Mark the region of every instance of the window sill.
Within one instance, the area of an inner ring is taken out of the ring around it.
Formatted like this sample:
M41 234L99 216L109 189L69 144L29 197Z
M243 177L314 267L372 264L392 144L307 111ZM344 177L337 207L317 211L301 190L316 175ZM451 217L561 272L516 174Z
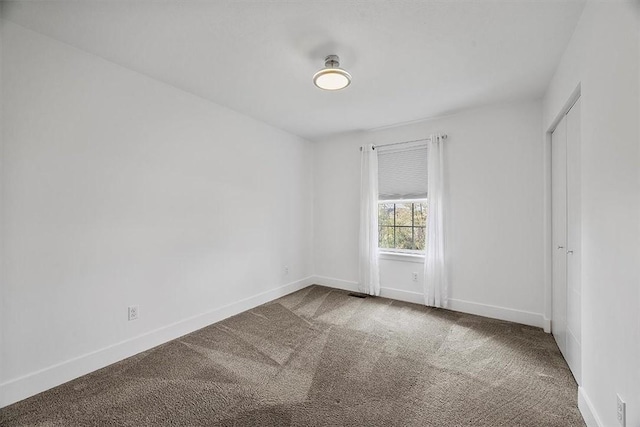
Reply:
M424 255L407 253L393 252L379 252L379 259L383 260L398 261L405 262L418 263L423 264L425 259Z

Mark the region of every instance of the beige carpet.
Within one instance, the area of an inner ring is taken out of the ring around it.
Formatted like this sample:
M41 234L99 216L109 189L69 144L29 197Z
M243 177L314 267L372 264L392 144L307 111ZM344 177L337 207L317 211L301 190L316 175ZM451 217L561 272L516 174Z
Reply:
M0 425L61 426L180 426L264 426L279 425L314 426L506 426L584 426L576 405L577 386L552 337L535 328L380 298L362 299L348 296L346 292L313 286L155 348L11 406L0 410Z

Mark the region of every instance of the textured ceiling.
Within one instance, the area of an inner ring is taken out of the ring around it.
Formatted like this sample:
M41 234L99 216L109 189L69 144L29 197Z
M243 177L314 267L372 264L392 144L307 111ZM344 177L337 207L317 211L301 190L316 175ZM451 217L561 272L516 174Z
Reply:
M37 1L7 2L3 4L3 18L278 127L309 139L317 139L339 132L376 128L451 113L461 109L497 102L541 97L572 34L583 7L583 1L374 1L323 0L253 1L177 1ZM340 54L341 65L353 75L353 84L342 92L325 92L313 87L311 77L323 64L324 55Z

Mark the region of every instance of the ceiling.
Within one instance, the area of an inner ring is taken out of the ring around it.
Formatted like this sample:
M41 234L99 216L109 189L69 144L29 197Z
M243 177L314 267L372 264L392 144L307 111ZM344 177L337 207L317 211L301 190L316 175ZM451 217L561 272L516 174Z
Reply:
M315 140L340 132L371 129L452 113L459 110L493 103L541 97L572 34L584 5L583 1L556 0L536 1L509 0L439 1L265 0L241 1L223 0L201 1L175 0L171 1L24 1L3 3L3 18L303 137ZM325 92L314 87L311 80L313 73L322 68L326 54L339 54L343 67L353 75L352 85L340 92Z

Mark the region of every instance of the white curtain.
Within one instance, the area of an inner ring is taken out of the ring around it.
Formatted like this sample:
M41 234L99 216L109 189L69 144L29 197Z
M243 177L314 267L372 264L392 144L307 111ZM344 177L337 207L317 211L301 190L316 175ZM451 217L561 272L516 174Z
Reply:
M447 270L445 260L445 245L444 228L443 205L444 201L443 188L444 138L438 134L431 136L427 146L428 160L428 167L427 171L428 179L428 213L426 231L426 240L424 274L424 293L426 306L447 307L448 289Z
M376 296L380 295L380 287L378 257L378 158L373 145L369 144L361 147L361 179L360 202L360 223L359 246L359 285L361 292Z

